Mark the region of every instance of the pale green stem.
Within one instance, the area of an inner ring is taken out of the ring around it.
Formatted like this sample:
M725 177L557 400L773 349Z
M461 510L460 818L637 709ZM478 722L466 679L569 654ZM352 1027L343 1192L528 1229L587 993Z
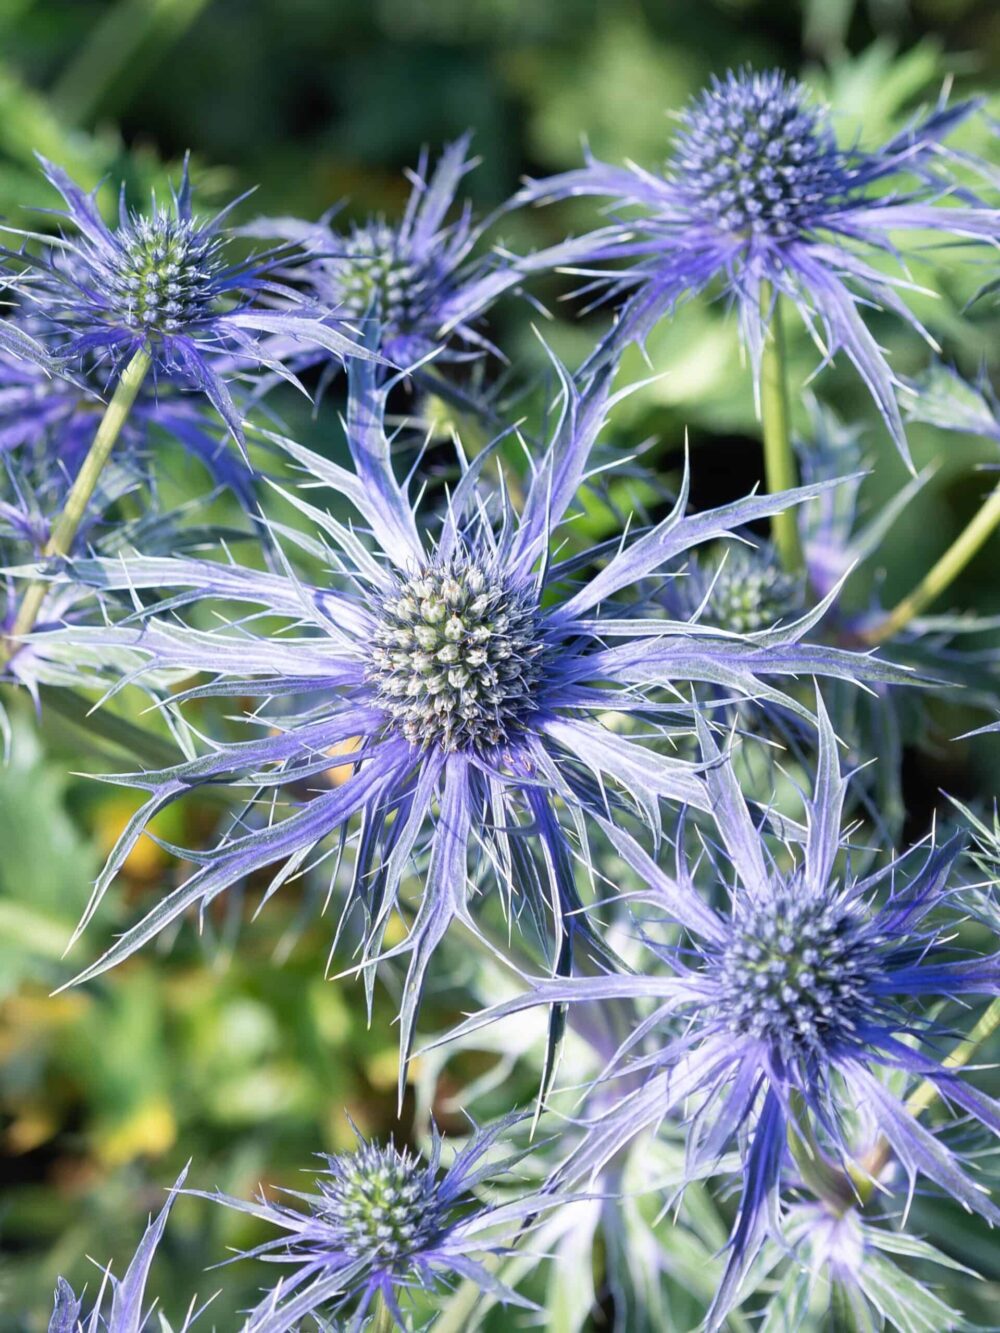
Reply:
M766 487L770 494L794 488L797 484L797 472L791 436L786 369L786 357L781 315L781 299L779 294L774 300L769 326L765 336L761 367L761 414ZM783 568L790 573L799 573L805 568L796 511L793 507L775 515L771 519L773 541ZM765 283L761 292L762 309L766 307L771 295Z
M966 1038L959 1042L942 1063L944 1070L958 1070L967 1065L975 1053L1000 1027L1000 997L989 1005ZM862 1204L867 1203L875 1188L875 1182L887 1164L891 1155L891 1146L882 1139L864 1162L865 1178L855 1181ZM928 1079L923 1081L907 1099L906 1108L912 1116L918 1117L931 1106L941 1093L935 1080Z
M42 553L45 558L63 556L68 554L92 496L133 405L151 364L150 352L140 348L132 357L122 374L98 427L93 443L70 490L63 509L53 526L50 537ZM48 586L46 580L38 580L30 584L21 602L10 637L14 642L31 632L37 620Z
M911 593L900 601L888 616L863 633L863 639L875 645L891 638L917 616L947 588L982 546L1000 523L1000 488L996 488L987 499L972 520Z
M392 1315L380 1291L376 1295L373 1307L373 1319L370 1329L370 1333L394 1333L396 1325Z

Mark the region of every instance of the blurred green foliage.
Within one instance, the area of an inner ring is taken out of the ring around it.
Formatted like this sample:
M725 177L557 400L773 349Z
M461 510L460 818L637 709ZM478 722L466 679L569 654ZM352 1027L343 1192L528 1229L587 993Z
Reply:
M501 203L524 172L544 173L575 164L584 135L600 156L655 165L664 158L674 109L712 73L747 60L799 70L831 101L844 135L878 138L953 74L962 91L996 84L1000 12L991 0L702 0L279 0L3 0L0 4L0 211L13 226L39 225L34 209L54 202L33 164L38 151L90 186L107 177L106 203L123 177L134 199L164 184L188 148L205 198L259 185L246 210L315 216L346 195L351 214L398 209L407 188L400 173L419 153L472 127L482 163L467 184L478 207ZM69 973L60 959L102 856L133 808L120 792L67 773L108 770L122 761L114 740L49 710L40 729L22 699L11 766L0 771L0 1149L0 1330L43 1329L55 1275L97 1285L87 1254L122 1271L146 1218L189 1155L196 1159L198 1183L246 1195L260 1178L293 1185L313 1153L347 1144L346 1108L365 1132L392 1126L396 1067L393 996L380 987L370 1028L354 981L324 981L333 924L291 884L256 922L251 895L210 917L200 944L189 928L82 992L48 995ZM750 391L726 311L700 303L654 333L647 350L658 377L619 408L612 439L628 451L652 437L645 461L675 469L685 428L691 429L697 486L716 499L745 492L761 470ZM974 465L994 459L992 448L920 427L911 432L916 463L941 462L934 480L904 514L883 551L887 599L907 591L969 517L985 487ZM255 1240L252 1225L184 1199L178 1204L153 1280L171 1315L176 1291L224 1289L218 1308L234 1310L252 1299L253 1279L238 1266L203 1276L204 1255ZM931 250L914 264L915 277L934 294L918 302L949 357L971 373L997 332L997 321L962 313L984 274L971 265L961 278ZM816 387L843 417L864 421L875 467L867 492L875 506L902 484L902 469L851 372L825 370ZM149 842L130 859L113 905L93 927L106 933L180 873L163 850ZM512 248L539 246L594 221L592 205L577 202L509 217L501 231ZM972 800L997 790L996 741L956 746L945 770L956 794ZM604 314L574 322L562 279L541 284L556 314L544 336L571 364L587 352ZM987 1234L941 1205L928 1226L948 1249L1000 1277ZM497 339L528 377L545 362L526 304L500 310ZM1000 612L996 538L951 592L954 605ZM455 988L432 997L426 1026L462 1008L481 982L458 943L446 955ZM873 317L901 372L918 372L927 354L911 337ZM957 1278L959 1306L985 1312L998 1291ZM218 810L186 810L183 842L211 832ZM166 490L179 501L196 493L203 479L180 468ZM805 380L816 354L803 336L793 346L793 373ZM306 435L321 431L300 404L288 404L289 420ZM457 1109L441 1097L434 1108L445 1126L462 1127ZM954 708L941 721L942 738L964 729ZM475 1109L505 1110L511 1086ZM982 149L986 130L970 127L963 146ZM697 1272L708 1250L694 1247L688 1273ZM637 352L625 373L649 374ZM598 534L607 515L588 517ZM914 781L938 785L924 769Z

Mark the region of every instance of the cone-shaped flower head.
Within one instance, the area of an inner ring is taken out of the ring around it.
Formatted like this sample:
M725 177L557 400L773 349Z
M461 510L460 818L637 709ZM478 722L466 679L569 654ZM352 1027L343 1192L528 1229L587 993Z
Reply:
M469 134L445 147L432 172L425 152L416 171L410 174L412 188L403 216L397 223L381 216L337 230L331 218L314 225L279 220L256 225L258 233L301 244L308 254L305 264L290 270L291 276L304 281L318 303L335 317L356 322L367 320L379 329L379 348L390 361L405 368L439 348L444 358L475 354L490 347L475 326L476 318L501 292L522 280L522 272L496 255L474 256L487 224L476 222L467 204L452 218L459 186L475 163L469 156Z
M1000 231L1000 211L983 206L960 187L953 166L970 159L950 154L942 142L976 107L972 102L938 109L871 152L839 145L829 116L801 84L776 71L762 73L744 69L716 80L684 110L672 153L662 171L612 167L590 158L584 168L528 184L519 197L528 202L580 195L607 196L621 207L640 210L594 236L588 263L630 256L638 258L632 269L598 275L613 296L627 294L617 322L591 360L597 365L634 341L643 341L656 323L686 298L719 284L734 301L757 379L775 293L795 305L830 357L845 354L864 379L900 451L909 459L896 392L898 383L861 313L867 306L884 307L923 333L922 327L899 295L910 279L892 277L870 261L884 255L899 259L898 233L929 233L991 243ZM579 263L582 237L568 247L563 263Z
M180 185L166 205L154 199L143 213L128 209L123 192L116 227L104 222L93 194L85 194L61 168L42 162L47 177L64 198L66 228L60 236L34 236L35 250L24 249L15 257L26 265L23 296L53 331L45 346L56 363L74 371L99 361L111 366L111 378L141 348L151 357L155 375L207 395L236 439L242 441L241 417L227 386L227 378L265 370L289 376L283 363L291 347L318 346L335 357L373 357L358 341L356 331L277 283L269 276L288 251L245 260L233 259L223 223L239 199L211 219L199 218L194 211L186 162Z
M611 405L606 374L584 387L564 380L562 412L516 517L502 488L483 481L492 450L467 466L442 515L424 525L394 473L383 424L386 392L367 363L353 363L347 432L356 472L347 471L288 440L281 445L314 482L329 484L357 509L371 541L293 493L287 495L315 531L306 547L328 564L329 576L313 587L294 576L201 561L132 558L76 563L75 575L106 589L170 589L168 616L151 603L135 623L38 638L73 655L84 645L136 670L209 670L216 679L193 693L259 697L266 702L247 719L256 728L268 717L272 730L164 771L115 778L152 793L97 882L95 906L154 811L206 781L288 794L258 828L244 821L210 853L196 852L201 868L121 938L87 976L110 967L186 910L265 866L278 866L273 891L327 838L359 816L363 825L347 907L363 925L362 969L370 986L379 958L411 955L402 1006L402 1045L408 1050L420 987L432 951L455 916L475 930L472 906L492 888L528 907L533 930L544 927L553 963L568 968L575 936L606 952L583 912L573 860L577 837L621 815L660 829L662 800L706 804L697 766L670 753L669 737L691 722L681 683L700 681L812 717L768 678L804 673L905 682L912 678L876 658L806 645L802 639L821 610L744 638L667 617L651 601L652 575L693 547L819 491L756 497L701 514L686 514L687 481L671 514L618 549L556 555L561 528L588 473L591 448ZM255 617L209 635L176 622L185 604L214 599L255 603L286 625L283 633L257 632ZM422 902L406 939L383 952L382 935L410 865L422 874ZM329 790L315 784L347 742L358 744L350 777ZM621 716L616 730L605 724L610 711Z
M533 1195L493 1203L483 1196L485 1188L499 1183L519 1157L496 1148L513 1121L508 1119L476 1132L446 1167L442 1162L442 1141L435 1128L427 1158L397 1148L391 1140L384 1146L360 1139L356 1150L322 1158L325 1164L311 1194L287 1190L288 1204L262 1195L253 1203L222 1194L206 1196L224 1205L259 1218L284 1233L249 1252L288 1270L247 1317L246 1333L282 1333L305 1326L304 1320L335 1317L351 1330L361 1329L379 1297L398 1328L407 1328L407 1292L444 1290L458 1278L469 1278L502 1303L535 1308L494 1277L483 1261L490 1255L504 1255L517 1234L560 1200Z
M955 930L964 912L950 879L963 842L960 834L941 847L915 848L861 879L837 869L846 839L840 825L846 784L838 772L835 738L821 705L819 757L803 852L792 869L774 857L706 726L700 723L711 803L725 859L709 855L710 883L731 882L728 907L709 908L683 852L684 832L678 834L677 875L667 875L648 855L611 830L611 842L648 885L666 920L684 927L684 942L659 944L655 916L645 917L643 937L658 964L645 974L541 980L533 991L468 1021L453 1036L532 1005L647 998L654 1006L610 1062L609 1073L624 1075L626 1090L612 1109L601 1107L558 1175L567 1181L594 1175L636 1134L653 1131L672 1110L691 1109L686 1152L692 1177L718 1170L723 1154L735 1148L742 1155L742 1192L725 1276L713 1304L709 1326L719 1328L736 1300L742 1278L767 1236L780 1226L782 1185L795 1174L788 1136L812 1145L795 1158L811 1157L813 1177L838 1180L848 1202L853 1189L846 1168L867 1169L855 1159L855 1133L859 1114L897 1157L911 1186L920 1175L992 1223L1000 1222L1000 1210L953 1149L906 1106L889 1081L931 1080L946 1106L1000 1136L1000 1106L943 1060L952 1032L946 1002L1000 994L1000 956L955 946Z

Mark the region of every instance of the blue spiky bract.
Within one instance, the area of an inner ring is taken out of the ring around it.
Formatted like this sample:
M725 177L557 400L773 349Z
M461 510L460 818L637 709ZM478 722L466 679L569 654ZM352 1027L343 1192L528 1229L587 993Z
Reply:
M224 221L239 199L208 221L195 216L186 161L181 182L166 206L154 200L145 213L127 209L123 193L116 227L108 227L98 208L95 195L83 192L60 167L43 161L44 174L65 200L63 235L38 238L38 253L25 248L15 257L27 267L23 298L50 330L44 342L49 364L71 373L100 364L105 368L105 383L113 383L122 368L140 348L152 357L154 376L206 395L238 442L243 443L243 419L227 384L238 372L275 373L288 377L284 364L291 347L320 346L333 356L372 358L374 354L361 345L357 332L270 277L280 257L273 253L257 259L230 260Z

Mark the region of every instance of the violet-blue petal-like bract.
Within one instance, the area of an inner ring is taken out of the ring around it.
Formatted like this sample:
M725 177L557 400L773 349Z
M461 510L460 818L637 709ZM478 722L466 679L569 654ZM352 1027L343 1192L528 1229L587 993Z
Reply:
M146 1304L145 1288L157 1249L163 1235L171 1209L188 1173L186 1167L171 1189L161 1210L150 1222L124 1275L118 1279L109 1268L102 1272L96 1299L87 1316L81 1316L84 1300L76 1296L68 1283L60 1276L54 1296L54 1306L47 1333L154 1333L171 1333L172 1327L158 1312L154 1321L154 1303ZM193 1301L180 1325L172 1333L186 1333L197 1317ZM106 1299L110 1295L110 1309L106 1309Z
M648 887L648 905L684 931L683 942L658 944L653 920L644 920L644 939L657 966L636 974L540 980L532 991L477 1015L449 1035L453 1038L536 1004L569 1005L626 997L654 1005L611 1062L608 1075L628 1075L628 1092L590 1122L585 1139L561 1167L557 1178L568 1183L594 1175L625 1143L687 1107L687 1159L691 1177L718 1171L722 1154L737 1148L742 1158L741 1200L729 1244L729 1261L708 1318L717 1329L738 1298L741 1279L768 1236L779 1237L790 1130L834 1170L866 1170L853 1151L854 1116L861 1113L888 1144L912 1188L922 1178L995 1225L1000 1209L941 1133L920 1123L887 1079L930 1080L953 1115L1000 1135L1000 1105L942 1059L951 1033L946 1004L1000 995L1000 955L964 949L954 942L954 928L963 916L950 875L964 843L960 833L943 845L917 846L862 878L836 868L846 841L841 819L846 783L839 770L836 739L820 702L819 755L803 853L789 865L774 858L706 724L699 719L710 801L723 855L712 857L713 879L728 886L728 904L716 910L697 886L679 831L675 875L610 830L611 841Z
M154 199L147 213L127 209L123 188L117 225L108 227L97 206L95 193L85 193L61 168L43 160L45 175L65 200L65 211L58 214L69 226L57 236L28 235L38 246L8 257L23 262L27 269L18 291L30 310L42 316L55 333L45 345L52 363L71 369L87 364L104 363L110 383L139 348L151 355L154 375L206 395L238 442L244 441L241 415L226 382L248 366L294 380L279 354L273 352L275 334L291 346L320 346L333 356L371 358L375 355L361 344L357 328L318 310L271 276L279 258L276 254L230 261L224 221L239 199L207 221L195 216L186 160L181 181L166 208Z
M407 488L394 474L383 420L387 392L370 363L353 361L346 431L355 471L349 471L288 440L281 445L312 483L325 483L351 503L374 541L291 491L286 497L312 525L315 536L295 538L330 571L320 585L231 563L135 557L73 562L73 577L103 590L162 591L127 623L38 634L34 641L48 653L133 653L136 679L145 672L208 673L213 680L186 693L259 699L246 721L258 734L239 743L218 742L209 752L162 772L115 775L109 780L150 792L99 877L82 929L155 812L206 783L235 786L269 807L260 828L241 814L214 850L189 853L198 869L158 903L78 979L92 978L125 958L190 908L203 908L230 885L269 866L278 867L267 896L303 867L322 842L358 817L361 829L347 909L362 908L364 943L359 965L370 987L378 959L409 955L409 968L400 1007L403 1056L409 1051L419 991L433 950L456 917L474 930L473 903L489 887L551 943L552 965L568 968L575 936L600 953L603 945L581 909L574 857L589 861L590 837L607 820L633 812L659 837L662 801L706 806L699 767L655 746L680 715L689 733L691 704L682 687L705 680L732 696L812 715L769 678L826 675L858 681L913 682L914 676L876 657L810 644L803 639L824 607L781 627L741 637L666 618L647 596L651 578L692 548L821 493L825 484L743 500L701 513L687 513L687 479L668 517L629 540L561 557L559 543L588 469L591 448L613 403L608 372L583 388L564 377L561 414L545 454L534 462L523 508L515 514L502 488L479 484L494 452L487 450L468 466L440 521L423 533ZM245 603L283 621L281 632L258 631L254 614L206 632L177 621L183 606L211 601ZM383 950L383 936L409 868L426 863L421 892L404 941ZM354 768L349 779L332 788L324 775L339 762ZM333 758L349 742L357 745L346 760Z
M813 103L805 87L782 73L743 69L716 80L684 110L673 151L663 171L611 166L589 157L585 167L529 183L519 197L524 203L585 195L609 197L617 208L640 210L620 219L621 237L597 236L588 260L590 264L633 254L636 266L604 275L611 296L625 296L619 318L591 360L613 357L632 341L642 342L656 323L686 299L718 284L735 305L756 381L776 293L795 306L829 360L843 352L861 375L905 460L910 461L896 394L900 385L862 314L867 305L886 309L923 334L923 328L900 294L913 284L904 268L898 278L878 267L880 258L901 259L893 239L900 233L931 234L960 241L995 242L1000 230L1000 211L980 205L960 189L943 141L978 105L971 102L939 107L874 150L840 147L825 111ZM563 263L578 263L579 239Z
M219 1193L201 1195L272 1225L284 1233L249 1252L288 1272L273 1283L246 1320L245 1333L283 1333L306 1326L304 1320L339 1315L338 1327L360 1331L380 1298L395 1328L409 1329L404 1309L408 1292L440 1293L465 1278L499 1302L531 1310L536 1307L497 1278L484 1260L508 1253L510 1245L541 1214L559 1204L558 1197L526 1193L508 1202L484 1201L481 1191L508 1173L520 1154L496 1158L494 1151L511 1118L475 1131L446 1168L442 1164L442 1140L435 1127L427 1158L388 1143L384 1146L360 1138L355 1150L324 1157L325 1167L315 1180L316 1192L284 1191L289 1203L260 1194L254 1202Z

